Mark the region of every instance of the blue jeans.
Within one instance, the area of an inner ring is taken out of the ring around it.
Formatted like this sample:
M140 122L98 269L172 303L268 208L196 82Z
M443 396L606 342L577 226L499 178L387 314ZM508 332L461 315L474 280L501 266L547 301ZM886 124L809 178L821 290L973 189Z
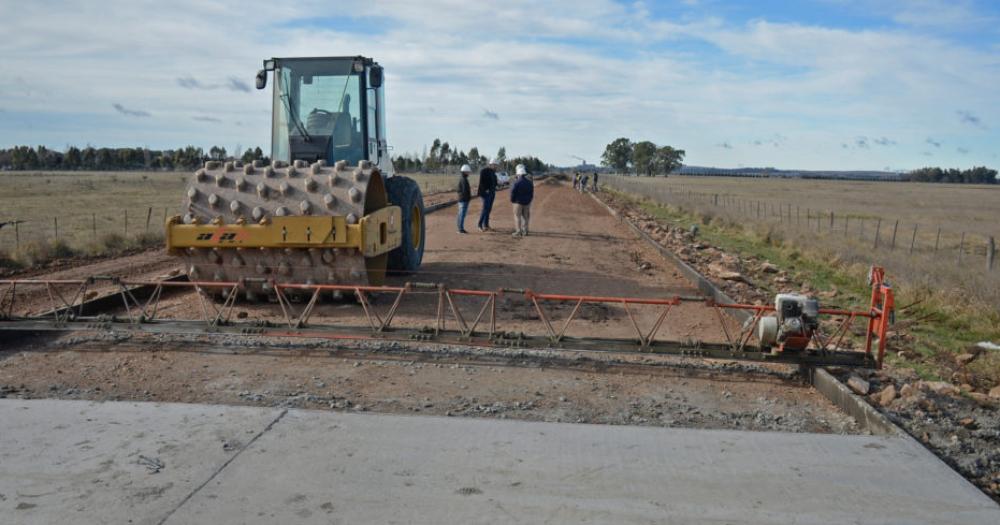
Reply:
M468 201L458 201L458 210L457 223L458 231L464 231L464 224L465 218L467 214L469 203Z
M482 200L482 208L478 223L478 228L489 228L489 220L491 211L495 197L495 193L491 192L480 196Z

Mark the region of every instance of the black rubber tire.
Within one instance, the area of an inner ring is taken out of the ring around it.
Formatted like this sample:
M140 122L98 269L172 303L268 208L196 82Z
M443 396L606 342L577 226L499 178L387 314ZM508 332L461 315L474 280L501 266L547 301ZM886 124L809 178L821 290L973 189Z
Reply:
M388 266L389 270L396 273L410 273L418 270L422 261L426 236L425 231L426 225L422 194L418 183L412 179L398 175L385 179L385 186L390 204L401 207L402 213L402 240L401 245L389 253ZM419 210L419 242L414 245L413 216L414 207Z

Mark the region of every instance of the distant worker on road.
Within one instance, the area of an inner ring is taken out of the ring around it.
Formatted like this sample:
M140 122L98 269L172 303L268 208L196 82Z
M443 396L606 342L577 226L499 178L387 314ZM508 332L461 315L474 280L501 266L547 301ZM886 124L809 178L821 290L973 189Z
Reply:
M598 192L598 172L595 171L593 174L593 185L592 187L594 192Z
M583 175L581 181L580 187L580 191L585 193L587 190L588 175Z
M477 193L482 201L482 207L481 212L477 226L483 232L490 231L490 226L489 221L498 183L496 171L497 164L495 159L480 171Z
M515 237L523 237L528 235L530 214L530 206L533 199L533 183L523 163L516 166L516 174L517 178L510 190L510 199L513 204L513 209L515 220L515 230L512 235Z
M575 172L573 180L573 189L576 190L579 188L580 177L580 173L579 172Z
M471 197L471 189L468 177L472 170L468 164L460 166L461 175L457 186L458 202L457 231L462 234L468 233L464 228L464 223Z

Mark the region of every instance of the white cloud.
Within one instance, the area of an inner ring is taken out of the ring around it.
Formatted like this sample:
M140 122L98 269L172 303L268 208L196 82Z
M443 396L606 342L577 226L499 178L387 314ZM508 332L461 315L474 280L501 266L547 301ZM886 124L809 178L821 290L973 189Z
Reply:
M0 15L13 29L0 42L0 106L28 114L107 114L107 127L126 117L112 106L151 113L127 133L94 126L94 136L35 126L30 137L0 127L0 143L106 143L118 137L155 146L269 144L270 96L248 88L263 57L367 54L386 66L390 137L397 153L418 152L436 136L464 149L474 145L489 152L504 144L512 154L534 153L561 163L568 151L596 159L608 141L622 135L686 148L691 163L723 165L775 165L822 168L909 165L931 133L943 140L965 133L996 141L995 133L956 118L958 110L990 123L1000 117L995 88L1000 82L995 50L972 48L900 29L858 31L761 20L735 26L707 16L682 20L654 19L643 2L577 1L484 3L447 0L428 2L380 1L310 2L281 5L261 0L163 3L110 0L101 4L38 2L0 5ZM898 147L845 151L839 146L862 135L893 138ZM322 20L350 12L357 20L324 29ZM755 139L773 148L725 148L718 144L751 144ZM685 43L708 44L708 51L691 52Z

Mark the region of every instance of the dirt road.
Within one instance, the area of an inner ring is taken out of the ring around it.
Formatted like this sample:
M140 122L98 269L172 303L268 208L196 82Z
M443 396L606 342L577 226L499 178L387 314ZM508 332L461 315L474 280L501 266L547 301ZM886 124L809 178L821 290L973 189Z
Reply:
M501 358L495 362L470 362L445 355L416 360L374 347L306 354L291 347L263 353L249 345L214 345L156 338L84 338L69 336L49 343L35 342L7 351L0 363L0 394L15 397L61 397L91 399L129 399L365 410L531 419L535 420L821 432L856 432L854 423L810 388L774 375L728 376L662 366L595 366L573 360L560 365ZM390 278L392 282L442 282L453 288L497 289L503 287L530 288L540 292L663 298L697 293L672 267L592 199L556 181L537 183L530 233L527 238L512 238L512 213L504 192L494 208L492 232L480 233L474 227L480 207L474 200L464 234L456 232L454 207L427 216L428 235L423 269L415 275ZM694 302L674 308L661 333L663 338L723 340L716 312ZM585 308L569 334L630 337L634 332L625 313L616 305ZM542 326L521 297L504 297L497 312L503 329L540 333ZM344 302L320 304L313 321L364 324L359 305ZM427 325L437 297L432 294L405 305L399 315L404 324ZM192 293L165 298L160 309L174 317L196 317L200 306ZM273 304L240 305L247 317L276 319L280 310ZM648 327L658 310L635 308L638 324ZM567 314L572 305L560 304L547 309L556 321Z
M549 180L537 183L529 237L512 238L513 218L506 192L500 194L492 215L492 232L479 232L474 228L481 208L478 198L471 203L465 234L457 233L455 206L428 215L424 261L419 273L387 278L388 284L401 285L408 281L442 283L451 288L494 290L505 288L529 289L544 293L660 298L697 295L697 290L668 263L590 197L572 190L567 184ZM698 303L688 303L672 308L659 333L659 339L723 342L724 337L717 311ZM623 306L587 303L567 330L567 336L636 337L636 332ZM529 301L517 294L505 294L497 303L498 330L536 335L545 334L545 328ZM433 323L438 298L434 292L409 294L396 315L394 326L422 327ZM355 303L329 302L316 306L311 322L367 327L363 309ZM160 302L163 313L175 318L199 318L203 310L194 291L169 297ZM281 323L281 310L273 304L239 304L240 316ZM659 306L634 306L630 308L641 329L647 332L663 309ZM574 306L572 302L545 303L546 314L555 325L565 319ZM458 298L455 302L468 318L474 317L483 302L477 298ZM384 312L392 298L383 294L381 308Z

